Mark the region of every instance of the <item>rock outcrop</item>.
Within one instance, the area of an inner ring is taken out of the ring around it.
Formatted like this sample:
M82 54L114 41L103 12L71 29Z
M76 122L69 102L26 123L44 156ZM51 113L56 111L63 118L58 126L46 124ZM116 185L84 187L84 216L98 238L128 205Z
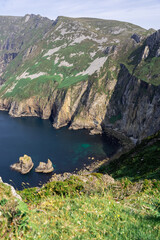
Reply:
M0 75L0 82L3 83L0 89L0 110L8 111L12 117L31 116L35 116L44 119L51 119L53 126L57 129L67 125L71 129L90 129L90 134L96 134L101 133L103 127L113 130L122 132L125 136L130 137L135 141L155 132L159 127L159 112L158 108L159 100L159 88L145 82L150 82L158 86L159 78L159 74L158 70L155 71L159 65L160 30L149 36L153 31L148 31L135 25L116 21L94 19L75 19L64 17L59 17L52 26L52 22L39 16L27 15L23 18L15 18L17 29L27 25L29 30L25 29L24 36L17 30L21 37L16 46L16 41L17 37L9 33L5 35L3 44L0 45L0 50L4 50L5 58L5 63L9 64L7 68L7 72L3 71L3 76ZM129 72L139 77L143 73L140 78L146 81L142 81L132 76ZM120 71L120 64L121 62L128 67L129 71L124 66ZM40 28L42 34L37 36L36 31L40 32ZM158 57L154 61L150 63L155 56ZM154 127L150 126L153 120ZM20 24L23 19L24 26ZM25 45L30 40L31 44Z
M55 181L64 181L70 179L72 177L76 177L85 183L89 184L95 181L96 179L97 181L96 173L95 176L91 174L92 173L88 171L88 172L83 173L83 172L78 174L74 174L66 172L63 174L56 174L52 175L52 179L51 177L50 182ZM113 183L115 182L114 178L113 178L107 174L105 174L101 176L101 179L103 183L108 184Z
M6 99L0 101L0 110L9 110L10 115L15 117L26 116L37 116L43 118L47 118L51 117L53 121L53 125L56 129L70 124L69 128L74 130L83 128L90 129L92 133L96 133L98 128L98 133L100 133L102 128L103 127L122 133L126 136L131 137L135 142L138 138L140 140L154 133L160 129L159 119L160 113L160 87L142 81L130 74L126 67L122 64L118 77L118 81L113 81L111 82L106 80L106 84L105 88L110 90L112 94L111 99L104 93L94 93L95 83L91 81L81 82L66 90L58 90L54 92L53 97L49 101L42 105L40 100L32 98L21 102L11 102Z
M131 39L135 40L136 43L140 43L141 41L141 37L137 34L133 34L131 37Z
M40 161L39 165L35 170L35 172L49 173L53 171L54 169L52 163L50 159L48 159L47 163L41 162Z
M108 54L113 53L114 53L115 49L116 51L116 46L115 45L111 46L106 47L105 51L103 52L108 55Z
M21 173L22 174L27 174L32 169L34 165L32 161L31 157L30 157L26 155L23 155L25 156L19 158L19 162L14 164L10 166L11 168L12 169L17 171Z
M152 51L154 47L158 46L158 45L160 42L160 30L157 31L151 35L146 39L146 45L148 45L150 51Z
M145 60L149 55L149 53L150 51L148 46L149 45L145 46L142 56L142 60Z
M160 57L160 46L157 50L156 55L156 57Z
M17 193L13 186L9 185L11 184L5 183L4 183L1 177L0 178L0 183L1 183L5 184L5 185L10 187L11 188L11 192L14 197L20 200L22 200L21 196L18 194Z
M132 138L141 140L146 137L155 133L160 129L160 86L155 86L139 79L131 75L128 70L124 65L121 65L121 69L119 73L118 80L114 90L114 92L108 105L105 118L103 122L103 126L108 129L114 132L118 132Z

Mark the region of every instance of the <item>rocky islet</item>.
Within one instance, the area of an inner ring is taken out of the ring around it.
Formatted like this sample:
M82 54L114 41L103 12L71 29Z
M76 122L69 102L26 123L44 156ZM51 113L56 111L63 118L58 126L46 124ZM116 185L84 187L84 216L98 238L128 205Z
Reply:
M30 156L24 155L24 156L19 158L19 162L14 164L10 166L11 168L12 169L21 173L22 174L26 174L30 172L34 165Z
M19 158L19 162L11 165L10 167L14 170L20 172L21 174L25 174L29 173L32 169L34 165L34 164L30 156L24 155L24 156ZM47 163L41 162L40 162L38 167L35 170L35 172L49 173L53 171L54 169L52 163L50 159L48 159Z
M54 169L52 163L50 159L48 159L47 163L41 162L40 161L39 165L35 170L35 172L48 173L53 172Z

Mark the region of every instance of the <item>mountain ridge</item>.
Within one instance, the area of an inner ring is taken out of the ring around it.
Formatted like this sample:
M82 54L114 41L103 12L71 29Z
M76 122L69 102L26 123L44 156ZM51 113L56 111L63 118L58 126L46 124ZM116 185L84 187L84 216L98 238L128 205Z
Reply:
M103 125L109 126L105 122L108 107L113 96L118 81L118 77L121 71L120 64L124 65L131 75L126 74L130 78L134 75L138 79L148 82L148 84L159 85L159 73L155 77L153 60L158 66L159 60L158 53L160 39L158 34L155 42L153 36L160 31L153 33L153 30L146 30L136 25L117 21L89 18L71 18L60 16L54 21L43 19L43 17L32 15L34 26L28 30L24 28L24 35L26 31L35 37L15 53L18 54L13 56L1 71L1 78L3 83L0 88L0 109L9 111L9 114L15 117L26 116L37 116L46 119L51 118L53 122L53 126L57 128L68 125L73 129L86 128L96 131L102 131ZM137 125L133 125L133 118L130 122L133 133L125 131L124 124L126 116L123 111L120 114L115 110L108 117L112 123L112 128L116 129L129 137L135 138L140 140L158 130L159 125L145 133L140 127L145 123L141 122L139 129ZM146 68L146 63L150 67L149 73L141 78L142 74ZM147 42L150 37L153 47L149 49ZM112 109L115 109L116 100L112 100ZM30 21L31 16L27 15L23 19ZM130 105L124 105L123 108L129 107L133 104L130 99ZM136 107L141 108L141 99ZM124 78L121 83L123 87L126 80ZM38 31L35 35L35 26ZM0 56L4 52L1 49Z

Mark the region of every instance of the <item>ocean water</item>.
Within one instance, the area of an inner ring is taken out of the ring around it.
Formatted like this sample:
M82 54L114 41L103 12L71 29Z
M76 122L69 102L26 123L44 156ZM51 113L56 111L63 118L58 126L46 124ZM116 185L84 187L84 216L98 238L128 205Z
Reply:
M32 187L40 185L47 182L53 173L46 174L40 173L36 173L34 170L38 165L40 161L46 162L48 158L53 162L55 173L72 172L83 167L84 165L92 162L94 160L88 159L94 157L95 160L100 160L110 156L117 151L118 147L117 143L112 141L103 135L97 135L91 136L87 130L69 130L65 127L57 130L52 127L52 123L48 120L44 120L37 118L30 117L20 118L13 118L9 116L7 112L1 112L0 113L0 176L2 177L3 181L12 184L17 189L21 189L28 186ZM18 161L19 157L25 154L30 155L34 163L34 167L28 174L24 175L11 169L10 165Z

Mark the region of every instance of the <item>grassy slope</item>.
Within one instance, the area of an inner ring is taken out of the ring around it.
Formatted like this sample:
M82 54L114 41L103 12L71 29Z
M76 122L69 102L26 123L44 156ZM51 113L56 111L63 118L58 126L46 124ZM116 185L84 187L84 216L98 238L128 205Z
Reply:
M149 58L142 62L138 67L135 72L136 77L137 76L143 80L147 82L151 83L158 86L160 83L160 57L149 57Z
M159 179L160 177L160 132L157 133L157 134L147 138L147 139L143 140L141 144L136 146L136 147L129 152L123 155L118 159L114 161L107 166L105 168L105 166L100 169L100 172L112 174L113 177L117 179L124 177L128 177L130 180L134 181L148 179Z
M152 84L158 86L160 83L160 57L155 57L156 53L155 49L152 50L149 55L145 60L141 60L146 44L145 39L144 41L133 50L133 49L128 52L128 57L122 58L121 61L122 62L125 64L132 74L133 70L134 71L134 75L140 79L144 81ZM160 44L159 44L154 47L157 49L160 47Z
M26 22L26 16L22 17L18 17L0 16L0 32L1 50L0 55L7 51L8 52L18 52L25 49L33 44L38 40L43 37L44 33L50 28L53 22L47 18L44 18L38 15L28 15L30 19ZM7 39L9 44L7 49L3 49L2 46L7 43Z
M41 94L45 96L45 91L43 92L44 85L51 85L51 89L60 88L67 88L80 81L85 81L93 76L84 75L76 76L79 72L82 72L88 68L93 61L99 57L106 57L103 50L108 46L117 45L116 40L122 42L126 39L130 39L130 36L135 32L142 34L148 33L147 31L137 26L132 24L115 21L96 19L83 18L77 19L63 17L59 17L57 24L54 26L42 40L36 44L37 48L24 60L24 51L20 52L19 54L9 65L6 72L3 77L7 80L0 90L0 96L19 99L27 98L31 96L39 95L39 90L37 90L37 85L39 85L41 89ZM116 61L110 57L101 70L97 78L101 78L107 72L108 79L116 78L116 70L113 75L111 69L114 65L117 70L119 66L119 55ZM40 72L45 72L47 75L31 80L31 78L16 80L16 77L20 75L26 71L30 74L34 74ZM71 44L73 40L81 36L87 36L91 39L85 39L79 43ZM48 58L48 56L44 57L44 56L50 49L54 49L61 46L66 46L62 47ZM66 67L68 66L58 66L63 60L74 66ZM93 40L95 38L98 40L105 38L109 39L101 44ZM119 29L126 29L118 34L113 33ZM12 91L6 91L9 89L17 83ZM124 55L124 51L120 50L120 55ZM95 51L95 55L92 57L89 55ZM70 54L76 54L71 57ZM25 92L23 93L25 87Z

